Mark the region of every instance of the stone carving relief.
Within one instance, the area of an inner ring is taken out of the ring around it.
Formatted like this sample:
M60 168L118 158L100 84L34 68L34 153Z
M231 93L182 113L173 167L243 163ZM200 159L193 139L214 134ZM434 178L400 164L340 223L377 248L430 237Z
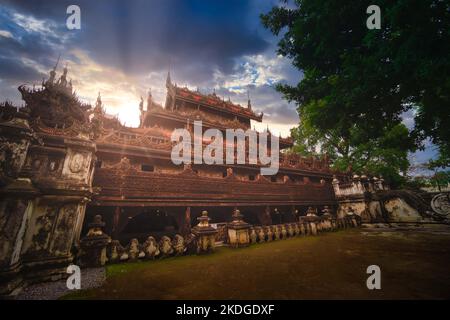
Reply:
M73 155L70 161L69 168L72 173L78 173L83 169L84 165L85 159L83 155L79 153L77 153Z
M432 209L438 214L444 217L450 218L450 194L442 193L433 197L431 204Z
M158 245L154 237L153 236L149 236L145 242L144 241L143 247L145 254L147 258L153 259L160 254L159 246Z
M51 251L52 251L57 255L62 255L70 253L70 246L74 228L76 221L78 209L78 205L68 205L61 208L59 211L53 236L52 247Z
M7 203L5 202L0 210L0 266L9 255L8 253L10 252L15 241L17 232L23 218L23 213L26 208L26 204L21 201L12 201Z
M177 234L174 237L173 242L173 246L175 253L175 255L181 255L185 252L186 248L185 249L184 239L181 235Z
M83 181L87 183L90 176L92 165L91 167L92 158L92 154L87 152L81 152L77 149L69 148L64 162L64 166L62 174L65 177L72 179Z
M51 206L47 207L45 213L37 218L35 224L35 232L32 238L32 243L30 249L33 251L43 251L47 249L51 231L56 214L57 208Z
M0 139L0 161L1 175L9 177L15 177L20 170L25 161L26 155L28 148L28 143L25 139L20 143L10 142L5 139Z
M173 247L172 246L170 238L166 236L163 236L160 241L160 243L159 245L162 256L167 256L171 255L174 251Z

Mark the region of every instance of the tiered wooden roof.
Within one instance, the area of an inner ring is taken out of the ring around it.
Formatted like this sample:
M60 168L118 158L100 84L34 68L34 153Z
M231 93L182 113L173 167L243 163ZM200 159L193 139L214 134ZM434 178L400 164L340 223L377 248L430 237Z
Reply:
M252 110L248 108L245 108L239 104L235 104L230 101L226 101L222 99L214 93L213 94L205 95L197 91L192 91L187 88L183 88L174 86L175 94L177 99L189 101L198 104L202 107L216 110L221 112L228 113L236 116L253 120L260 122L262 121L263 113L257 114Z
M263 117L263 113L256 114L251 108L250 103L248 107L243 107L242 105L227 101L221 98L214 93L210 94L203 94L198 91L191 90L186 87L180 87L172 83L170 77L169 73L166 82L167 91L166 108L173 109L174 103L177 100L186 101L198 105L200 109L208 109L217 111L221 113L226 113L241 118L261 122Z

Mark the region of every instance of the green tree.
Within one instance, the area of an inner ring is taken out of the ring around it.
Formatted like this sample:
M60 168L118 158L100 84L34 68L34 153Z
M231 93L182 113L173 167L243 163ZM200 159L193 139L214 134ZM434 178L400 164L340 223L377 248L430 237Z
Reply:
M329 153L337 168L351 164L355 170L361 169L391 172L393 177L397 175L394 171L403 171L408 165L406 154L428 136L439 147L444 163L450 152L450 115L449 111L450 77L450 5L448 1L419 0L377 1L377 5L381 8L381 30L369 30L366 26L366 9L373 1L328 0L324 1L306 0L296 0L293 5L274 7L269 13L261 16L263 24L276 35L282 35L278 47L279 54L291 58L294 66L303 71L304 77L296 86L278 84L277 88L290 101L297 102L301 125L293 131L299 145L297 151L305 153L314 152L318 146ZM401 123L401 117L404 111L411 111L415 116L415 128L409 133Z
M446 170L448 171L440 171L435 173L430 179L430 181L431 185L439 189L440 192L443 187L447 187L450 182L450 171Z

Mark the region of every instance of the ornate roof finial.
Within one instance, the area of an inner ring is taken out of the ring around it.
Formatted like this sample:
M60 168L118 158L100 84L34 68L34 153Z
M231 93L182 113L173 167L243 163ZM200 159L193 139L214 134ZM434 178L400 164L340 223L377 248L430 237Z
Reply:
M249 89L247 89L248 101L248 109L251 110L252 109L251 105L250 94Z
M53 71L56 71L58 65L60 60L61 54L61 52L58 57L57 61L53 69Z
M148 91L147 104L147 110L150 110L153 104L152 95L151 89L150 87Z
M102 107L102 103L100 91L99 90L98 95L96 102L96 107L102 108L100 107Z
M168 87L172 85L171 81L170 68L170 66L167 74L166 83L166 87Z
M142 113L143 110L144 102L143 100L143 97L142 96L140 98L139 109Z
M60 78L59 80L59 84L63 87L66 87L67 85L67 71L68 73L67 65L67 61L63 69L63 73Z
M61 54L59 54L58 58L53 69L53 70L50 71L50 75L49 78L45 84L45 85L49 85L49 86L53 85L56 75L56 70L60 60Z

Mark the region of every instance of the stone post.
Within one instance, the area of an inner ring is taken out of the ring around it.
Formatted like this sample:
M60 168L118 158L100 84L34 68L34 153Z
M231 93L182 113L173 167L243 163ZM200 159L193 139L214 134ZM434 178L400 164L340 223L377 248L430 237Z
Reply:
M305 221L309 224L309 228L313 236L317 235L317 224L318 220L319 220L317 216L316 211L313 207L308 207L308 210L306 210L306 217L303 217L304 222Z
M322 211L322 218L324 219L324 223L325 227L327 230L331 230L333 229L332 222L332 218L331 211L328 206L324 206L324 208Z
M243 220L243 216L238 209L234 209L233 218L232 222L228 224L228 239L230 246L235 247L241 247L248 246L250 243L249 233L250 225Z
M210 218L208 216L208 212L203 210L201 216L196 219L199 221L198 225L193 228L192 227L192 231L196 237L196 250L197 254L208 253L213 252L215 248L215 235L217 234L217 230L210 226L209 223Z
M332 184L334 192L336 197L338 197L342 194L340 192L339 181L335 175L333 177Z
M354 227L358 227L359 223L358 224L358 220L360 220L360 218L354 211L352 207L351 206L348 210L346 218L348 222L349 226Z
M88 225L89 229L88 233L85 237L81 239L80 244L80 248L81 250L79 259L79 263L81 267L99 267L105 265L107 260L106 251L107 246L111 241L110 237L102 232L102 228L106 225L102 220L101 215L96 215L93 222Z

